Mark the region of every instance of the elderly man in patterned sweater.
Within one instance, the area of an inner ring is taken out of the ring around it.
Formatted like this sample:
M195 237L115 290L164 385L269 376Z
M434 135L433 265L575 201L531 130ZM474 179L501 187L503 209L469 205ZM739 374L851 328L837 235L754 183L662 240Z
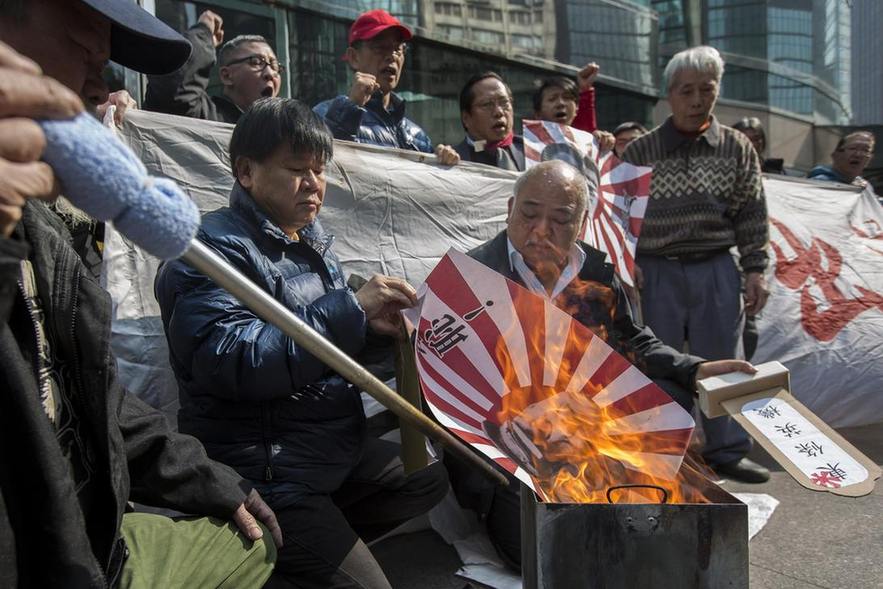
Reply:
M672 114L661 126L632 142L622 156L626 162L654 167L650 199L637 248L642 277L643 320L663 342L681 351L688 342L690 353L710 359L743 358L741 337L745 315L756 315L764 307L768 294L763 273L767 265L768 219L758 156L746 136L719 123L712 113L718 95L724 64L717 50L710 47L695 47L676 54L663 72ZM751 442L743 429L728 418L702 419L706 438L704 457L719 474L748 482L762 482L770 478L767 470L746 458ZM738 265L730 251L735 246L738 251Z

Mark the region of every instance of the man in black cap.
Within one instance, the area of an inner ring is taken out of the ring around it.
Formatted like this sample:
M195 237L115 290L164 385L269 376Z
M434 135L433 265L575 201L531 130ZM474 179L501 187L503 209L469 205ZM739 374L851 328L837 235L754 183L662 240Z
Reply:
M202 446L193 438L172 432L162 415L122 389L110 348L110 299L85 268L70 242L70 233L45 203L58 191L50 167L38 161L46 141L34 118L67 118L106 102L108 90L100 75L108 59L145 73L171 72L186 60L190 51L187 41L129 0L0 0L0 37L29 60L0 42L0 356L0 559L0 587L259 587L271 574L276 545L282 542L275 516L249 484L229 468L208 459ZM125 513L130 501L206 516L179 520L143 513Z

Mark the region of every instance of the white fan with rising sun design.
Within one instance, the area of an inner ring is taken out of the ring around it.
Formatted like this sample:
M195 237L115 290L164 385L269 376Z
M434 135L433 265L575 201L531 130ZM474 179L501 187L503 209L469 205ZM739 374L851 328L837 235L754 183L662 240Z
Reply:
M679 469L694 426L691 416L636 368L589 329L549 302L452 248L438 264L421 289L422 302L415 345L419 375L428 406L441 424L538 492L540 471L548 464L560 465L572 460L566 450L589 445L596 452L630 470L665 479L673 479ZM564 464L576 470L579 464ZM563 421L555 417L566 414Z

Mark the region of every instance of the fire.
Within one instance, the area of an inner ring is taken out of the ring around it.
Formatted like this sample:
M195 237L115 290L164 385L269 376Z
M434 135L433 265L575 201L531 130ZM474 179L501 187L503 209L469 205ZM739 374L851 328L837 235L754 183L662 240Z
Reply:
M512 387L499 406L495 422L487 421L483 427L491 439L533 477L540 494L545 501L568 503L704 503L708 501L699 490L709 485L697 460L685 459L673 481L672 476L679 460L677 440L667 432L637 433L623 426L621 417L641 410L618 403L602 407L592 399L602 389L590 383L578 392L545 386ZM586 325L596 336L606 338L611 321L604 321L612 290L596 283L583 282L582 296L570 292L567 300L580 304L572 314L580 319L592 318L598 321L597 325ZM544 335L526 332L529 355L542 357L555 350L546 350ZM518 383L510 357L501 351L496 355L508 383ZM559 373L570 375L576 368L563 361ZM598 309L585 309L593 301L599 302ZM542 382L542 378L534 378L533 383Z

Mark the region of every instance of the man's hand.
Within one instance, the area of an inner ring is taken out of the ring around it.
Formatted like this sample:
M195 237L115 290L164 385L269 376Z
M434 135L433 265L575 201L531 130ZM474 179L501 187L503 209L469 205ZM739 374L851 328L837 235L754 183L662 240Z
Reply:
M600 151L604 152L612 150L615 145L616 140L614 135L609 132L601 130L597 130L592 133L598 142Z
M695 377L696 381L713 376L734 372L742 372L748 374L754 374L758 371L748 362L740 360L721 360L717 361L711 361L700 364L697 370Z
M216 48L222 44L224 39L223 20L219 15L209 10L203 11L198 18L198 22L206 26L212 34L212 41L215 48Z
M746 314L752 316L757 315L764 307L767 301L769 293L763 272L751 272L746 275L744 300Z
M364 311L371 327L380 334L398 337L401 332L400 320L397 315L400 310L414 306L417 302L415 290L404 280L397 278L376 274L355 293L356 298Z
M355 72L354 79L349 92L349 99L354 103L360 106L364 106L371 98L371 96L381 88L374 75L359 72Z
M596 62L591 62L582 68L577 74L577 79L580 93L586 91L592 88L595 80L600 70L600 66Z
M438 144L435 148L435 154L440 164L450 166L456 165L460 161L460 157L454 148L448 145Z
M110 94L107 102L98 106L97 111L99 118L103 120L108 108L112 105L116 107L114 114L114 122L118 125L122 124L127 110L137 110L138 106L136 102L126 90L120 90Z
M234 522L243 534L253 542L263 537L263 532L257 522L261 522L269 530L277 549L283 546L282 532L275 515L271 508L265 503L256 490L252 489L246 499L234 512L232 518Z
M43 76L38 65L0 42L0 236L9 237L21 217L23 207L29 198L52 199L58 194L58 186L51 168L39 160L45 146L45 136L34 118L71 118L83 110L82 102L76 94L53 79Z
M636 264L634 266L634 281L635 287L639 290L643 288L644 282L643 272L641 268Z

